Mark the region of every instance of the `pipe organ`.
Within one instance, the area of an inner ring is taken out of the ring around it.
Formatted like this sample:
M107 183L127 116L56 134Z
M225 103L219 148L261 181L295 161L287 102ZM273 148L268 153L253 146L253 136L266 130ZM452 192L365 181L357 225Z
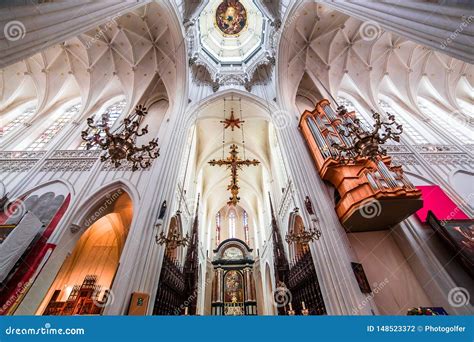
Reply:
M348 232L355 232L387 229L403 220L422 207L421 193L405 176L401 166L395 166L391 164L391 157L381 153L374 159L360 157L349 163L341 161L339 152L334 145L349 147L354 144L354 138L341 133L341 129L344 123L352 123L357 122L355 112L348 112L344 110L334 111L328 100L324 99L318 102L314 111L305 111L300 118L299 128L308 146L321 178L330 183L335 187L336 212L342 224ZM370 144L362 147L368 149L373 148ZM361 124L363 129L370 129L365 125Z

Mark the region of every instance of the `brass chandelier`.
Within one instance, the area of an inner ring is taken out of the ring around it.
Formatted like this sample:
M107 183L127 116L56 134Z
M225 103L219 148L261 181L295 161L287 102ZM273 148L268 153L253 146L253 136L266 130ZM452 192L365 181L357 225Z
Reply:
M190 242L190 238L188 234L187 233L185 237L182 237L180 233L175 229L169 233L172 233L167 236L166 236L163 231L158 235L155 236L156 243L160 245L165 245L167 249L172 250L173 250L181 246L186 247Z
M86 147L88 151L95 146L107 152L100 157L101 163L109 160L116 167L120 167L124 160L132 164L132 171L136 171L140 168L144 169L150 166L153 159L156 159L159 155L158 139L156 138L151 140L148 145L136 146L136 138L148 134L148 124L139 131L139 127L148 111L143 105L136 105L135 112L126 117L117 129L111 132L110 131L108 114L103 115L100 123L94 123L94 117L87 118L88 128L80 134L82 139L87 142Z
M376 161L382 156L387 155L387 151L381 145L390 139L399 142L401 133L403 132L403 127L395 121L395 115L389 114L387 120L383 121L379 113L372 111L374 121L373 128L370 130L363 126L358 118L353 118L346 116L347 112L343 105L338 108L338 116L345 118L339 127L339 132L345 144L342 145L334 141L330 144L337 152L336 159L342 163L356 162L359 158L367 158Z
M300 232L293 232L287 233L285 239L287 243L292 244L292 243L299 244L305 246L307 245L311 242L319 239L322 235L321 231L313 228L308 229L310 230L304 230Z
M318 220L316 218L312 220L315 228L311 227L308 231L304 226L302 230L297 232L291 231L286 234L285 239L288 244L293 244L291 243L299 244L304 246L308 246L310 242L317 240L321 237L322 233L317 227ZM299 212L299 208L295 208L293 212L297 214Z

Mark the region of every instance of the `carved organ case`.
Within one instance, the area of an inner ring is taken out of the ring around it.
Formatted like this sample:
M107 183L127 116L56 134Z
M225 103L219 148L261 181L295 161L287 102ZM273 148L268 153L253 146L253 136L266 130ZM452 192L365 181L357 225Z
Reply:
M244 315L257 315L257 309L255 283L253 272L253 265L254 261L251 254L252 250L242 241L238 239L232 238L224 241L214 250L215 256L213 261L214 271L214 275L212 287L212 315L225 315L229 316Z
M348 232L355 232L387 229L403 220L422 207L421 192L413 186L403 173L401 166L392 166L391 157L380 154L376 160L365 158L358 158L354 161L349 163L340 160L338 151L332 146L333 142L348 147L353 143L350 137L340 134L341 124L355 121L355 112L339 111L339 114L335 112L326 98L318 102L314 111L305 111L300 118L299 127L322 179L332 184L336 190L335 196L336 202L335 210L342 224Z

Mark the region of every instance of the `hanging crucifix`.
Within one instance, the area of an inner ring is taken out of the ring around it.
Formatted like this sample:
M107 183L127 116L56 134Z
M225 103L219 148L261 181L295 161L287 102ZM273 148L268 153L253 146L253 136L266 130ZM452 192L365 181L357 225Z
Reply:
M225 159L216 160L214 159L208 162L212 166L227 166L227 168L231 170L231 182L227 189L231 191L231 196L229 199L228 204L231 205L231 204L236 205L240 201L240 197L238 196L240 187L238 185L238 169L242 170L242 165L249 166L256 166L261 163L255 159L251 160L247 159L243 160L239 158L238 146L233 143L230 147L230 155Z

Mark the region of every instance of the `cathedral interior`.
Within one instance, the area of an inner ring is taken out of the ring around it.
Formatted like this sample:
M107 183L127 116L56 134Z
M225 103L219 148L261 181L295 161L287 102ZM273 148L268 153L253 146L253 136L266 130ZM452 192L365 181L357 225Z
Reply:
M474 7L471 1L337 2L297 0L18 1L5 0L0 6L0 311L1 315L472 315L474 311L474 90Z

